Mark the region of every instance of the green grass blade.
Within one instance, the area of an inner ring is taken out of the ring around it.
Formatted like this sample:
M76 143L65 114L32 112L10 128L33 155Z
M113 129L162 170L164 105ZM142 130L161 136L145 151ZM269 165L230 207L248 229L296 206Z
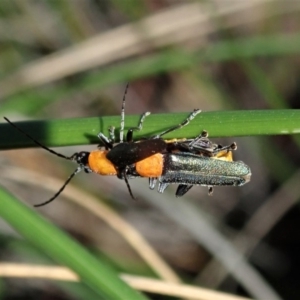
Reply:
M4 190L0 190L0 216L5 220L30 242L40 249L51 258L75 271L80 277L82 282L104 299L119 300L127 299L136 300L145 300L145 297L129 287L129 286L119 279L116 273L93 256L76 242L49 222Z
M300 34L287 34L267 35L224 40L214 43L207 48L195 51L186 51L180 48L164 49L163 51L140 58L136 58L119 64L101 68L100 71L87 74L75 84L73 81L70 85L64 84L56 85L45 91L44 87L38 91L36 86L32 87L21 87L19 91L15 86L13 94L7 94L1 105L2 111L9 111L14 110L17 106L19 112L28 113L35 113L54 99L60 99L64 97L71 97L71 95L79 91L89 91L98 90L112 84L128 82L138 79L156 75L160 73L182 70L191 68L199 63L208 62L220 62L247 58L278 56L299 54L300 49ZM20 90L26 90L26 93L19 93ZM25 96L28 101L23 101Z
M204 129L208 131L211 137L219 137L261 135L300 134L300 110L290 110L271 110L239 111L204 112L200 114L187 126L179 130L177 130L165 136L167 138L191 138L196 136ZM117 136L120 122L120 116L112 116L108 117L67 119L58 120L36 121L18 122L16 124L43 144L50 146L57 146L78 145L96 143L100 143L96 135L100 132L107 134L108 128L113 125L117 128L116 136ZM146 119L142 130L134 135L136 139L153 135L182 122L189 113L176 113L174 114L161 114L151 115ZM9 149L36 146L30 140L18 132L9 124L0 124L0 149ZM126 116L126 129L137 126L140 116Z
M231 39L220 41L213 44L207 49L207 51L203 57L203 61L223 61L257 57L268 57L273 56L298 54L300 50L300 37L299 32L295 34L285 34L263 35L259 35L251 37Z

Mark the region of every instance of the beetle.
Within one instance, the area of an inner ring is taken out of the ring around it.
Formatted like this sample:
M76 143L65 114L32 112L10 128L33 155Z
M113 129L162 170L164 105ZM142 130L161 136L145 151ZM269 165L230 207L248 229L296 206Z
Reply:
M159 182L158 191L162 193L170 183L179 183L175 196L182 196L194 185L205 185L209 186L209 194L212 194L212 186L219 185L242 185L249 181L251 174L249 167L241 162L233 162L232 157L232 151L237 149L235 143L227 146L223 146L212 143L208 138L208 133L204 131L194 139L183 139L163 140L161 136L186 126L202 111L196 108L183 122L164 131L154 136L136 141L133 140L133 132L141 130L146 117L150 115L150 112L146 112L142 115L138 126L130 128L127 132L125 142L124 138L125 116L125 101L128 85L127 85L123 98L121 111L120 142L115 145L114 127L109 128L109 138L102 133L97 134L105 149L97 149L90 152L84 151L75 153L69 157L59 153L41 144L13 123L4 117L7 122L42 148L62 158L76 162L78 166L55 195L48 200L39 204L33 205L37 207L45 205L57 198L74 176L83 170L87 173L93 172L102 175L117 175L117 177L124 180L126 184L130 195L134 200L134 197L127 178L145 177L149 178L149 188L154 189L157 181ZM182 175L188 173L187 177ZM223 168L222 172L219 171Z

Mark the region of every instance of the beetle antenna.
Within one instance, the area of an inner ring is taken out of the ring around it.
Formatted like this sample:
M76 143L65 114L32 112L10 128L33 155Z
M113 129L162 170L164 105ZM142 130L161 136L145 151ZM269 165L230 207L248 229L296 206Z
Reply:
M72 160L71 157L68 157L53 150L47 147L36 140L27 133L24 131L19 127L10 121L8 118L4 117L5 120L12 126L17 130L20 132L35 143L37 145L51 153L57 156L68 160Z
M124 94L122 102L121 115L120 133L120 143L124 142L123 141L124 134L125 118L125 101L129 85L129 83L127 83Z
M69 177L63 185L55 195L48 200L39 204L35 204L34 207L40 207L48 204L57 198L74 176L79 173L82 169L82 168L80 165Z

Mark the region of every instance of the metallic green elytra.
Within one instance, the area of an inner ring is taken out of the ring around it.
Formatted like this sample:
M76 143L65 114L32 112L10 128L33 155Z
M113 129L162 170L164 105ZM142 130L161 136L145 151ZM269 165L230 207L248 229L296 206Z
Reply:
M176 196L181 196L187 192L193 185L210 186L208 187L217 186L241 186L250 181L251 175L251 170L243 161L226 161L215 158L206 157L186 152L185 153L179 152L177 153L172 153L164 155L164 170L162 176L158 180L159 184L158 191L162 193L169 184L179 184L176 194Z

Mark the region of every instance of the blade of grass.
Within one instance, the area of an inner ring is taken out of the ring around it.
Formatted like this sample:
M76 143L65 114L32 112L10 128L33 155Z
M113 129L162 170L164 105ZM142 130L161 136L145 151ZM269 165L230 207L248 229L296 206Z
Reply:
M247 58L282 55L290 55L300 53L300 34L260 36L241 38L233 40L227 40L214 43L207 48L189 52L179 48L175 49L169 49L147 56L128 61L115 65L103 68L99 71L87 75L76 84L72 83L68 86L57 86L51 90L46 92L42 91L36 94L36 85L34 89L28 87L22 88L27 91L26 97L30 100L30 106L24 105L24 99L20 94L20 90L14 85L14 90L4 96L0 93L2 98L6 97L1 106L2 111L14 110L17 106L19 112L34 113L40 109L44 101L47 103L57 98L70 96L80 90L90 91L97 90L112 84L128 82L139 78L143 78L155 75L164 72L176 71L186 69L203 62L212 62L233 60ZM40 98L44 99L41 104Z
M51 258L75 271L81 279L81 281L100 296L106 299L117 300L129 299L136 300L145 300L146 298L131 288L118 278L117 274L111 269L93 256L76 242L49 222L4 190L0 188L0 216L5 220L22 235L40 249Z
M300 134L300 110L257 110L255 111L236 111L204 112L199 115L187 126L179 130L177 130L165 136L165 138L191 138L196 136L204 129L208 131L211 137L219 137L257 135ZM57 146L78 145L94 143L100 143L96 135L100 132L106 134L109 127L114 126L118 129L120 121L120 116L108 116L110 117L90 118L79 118L59 120L33 121L20 122L15 123L20 127L35 138L40 142L48 146ZM141 131L135 133L135 139L153 135L182 122L186 118L187 114L179 113L173 114L161 114L151 115L147 118ZM0 124L0 149L8 149L37 146L33 142L18 132L9 124ZM139 116L126 116L126 129L134 127L138 124ZM116 135L118 138L118 130Z

